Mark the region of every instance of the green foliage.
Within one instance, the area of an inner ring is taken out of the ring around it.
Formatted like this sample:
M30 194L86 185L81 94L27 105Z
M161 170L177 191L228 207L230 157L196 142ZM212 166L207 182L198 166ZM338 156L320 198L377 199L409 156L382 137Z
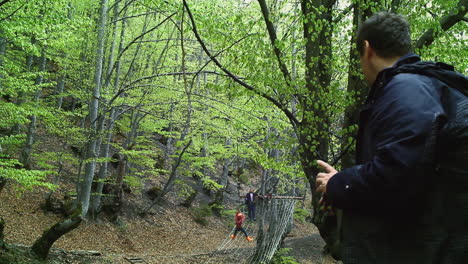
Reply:
M185 198L183 199L190 197L195 191L192 187L188 185L185 181L180 179L176 179L174 182L174 184L176 187L178 191L177 192L177 196L180 198Z
M139 193L143 184L141 178L131 175L125 175L124 179L122 180L130 187L135 187L132 189L136 190L136 193Z
M279 248L275 253L271 261L272 264L298 264L300 263L296 261L294 257L290 256L288 256L288 254L291 249L289 248Z
M195 221L200 224L204 226L208 225L208 220L205 218L212 216L212 211L209 205L207 204L202 204L198 207L192 208L192 214Z
M310 217L310 213L309 210L304 209L296 207L295 208L294 213L293 215L294 219L300 222L305 222L306 220L306 218Z
M14 181L18 183L19 185L18 189L22 191L27 190L31 190L35 187L39 186L54 190L57 186L50 183L46 180L47 175L54 172L49 171L37 170L28 170L20 168L21 164L18 160L9 158L9 157L4 155L0 155L0 175L5 179L9 179Z
M248 184L249 180L249 178L247 174L243 173L244 174L240 174L238 177L239 182L243 184Z
M180 204L188 208L190 208L195 199L197 194L198 194L198 191L193 189L192 189L190 194L184 198L186 199Z
M232 209L234 210L222 210L221 212L221 216L225 218L229 218L229 219L234 217L234 216L237 211L238 210Z
M222 216L222 213L225 207L224 205L218 203L214 203L210 205L210 207L211 211L215 213L215 215L220 216Z
M201 180L204 187L205 188L208 190L213 191L218 191L224 187L224 186L217 183L213 180L207 177L203 177Z
M90 129L91 121L87 119L95 71L97 34L96 25L99 1L83 0L58 0L54 1L8 1L0 10L0 27L0 175L17 182L27 190L37 186L53 187L45 178L55 174L60 161L77 170L81 158L68 152L70 146L83 147L91 138L106 143L111 133L112 148L126 156L130 170L124 180L138 191L145 179L167 174L173 162L189 139L194 142L183 155L177 176L199 178L206 189L217 192L223 188L212 175L219 175L220 166L230 162L229 171L246 161L250 169L233 175L242 183L246 184L259 173L268 170L281 179L277 191L285 191L294 187L303 188L304 167L311 163L306 159L316 159L318 150L336 156L344 143L352 144L351 134L357 133L357 126L342 127L345 108L355 104L360 91L348 91L348 73L360 74L360 69L349 60L350 40L356 29L351 26L353 16L345 16L330 25L322 15L329 10L320 1L310 2L313 11L306 17L298 4L287 1L268 1L271 21L275 26L278 38L274 44L282 53L282 61L288 70L292 80L285 78L276 58L258 5L245 1L197 1L190 6L202 38L210 49L227 69L254 88L254 92L243 88L222 73L202 51L194 39L186 12L182 12L180 1L133 1L127 6L110 1L109 6L121 8L115 12L109 9L106 25L106 43L101 92L99 96L99 116L105 119L96 121L104 130L95 133ZM466 41L467 23L459 23L446 32L442 32L437 20L452 10L458 1L435 0L430 2L410 1L401 5L398 11L409 17L414 40L431 28L440 33L432 45L419 50L424 59L435 59L454 64L460 72L468 73ZM32 115L38 116L38 132L42 137L33 147L34 170L23 170L17 159L25 140L26 128ZM194 193L183 177L175 181L178 195L187 199ZM290 120L266 96L284 105L284 109L292 110L299 123L292 129ZM112 109L119 109L112 131L106 122ZM376 2L369 6L375 11L389 8L391 1ZM44 52L46 59L46 71L39 71L38 58ZM335 20L342 12L341 3L332 7L331 15ZM111 160L101 156L98 150L99 157L83 161L103 164ZM305 212L296 210L295 217L303 220ZM57 91L62 76L65 84L63 91ZM169 22L161 23L171 13L176 13ZM145 35L141 33L158 24L157 28ZM149 10L158 10L158 15L145 15ZM306 53L306 43L314 47L311 53ZM119 42L125 44L125 51L119 51ZM61 108L57 106L58 99L64 99ZM356 2L359 8L365 9L363 2ZM310 39L304 39L304 33L310 33ZM39 77L43 79L42 84L36 84ZM310 28L303 28L310 21ZM181 39L185 39L182 51Z

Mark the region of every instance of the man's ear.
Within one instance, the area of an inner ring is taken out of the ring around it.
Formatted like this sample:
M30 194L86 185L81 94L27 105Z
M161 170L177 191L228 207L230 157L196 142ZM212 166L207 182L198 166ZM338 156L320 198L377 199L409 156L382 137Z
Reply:
M363 47L364 51L363 56L364 57L368 59L369 59L374 56L374 51L372 47L368 41L366 40L364 40Z

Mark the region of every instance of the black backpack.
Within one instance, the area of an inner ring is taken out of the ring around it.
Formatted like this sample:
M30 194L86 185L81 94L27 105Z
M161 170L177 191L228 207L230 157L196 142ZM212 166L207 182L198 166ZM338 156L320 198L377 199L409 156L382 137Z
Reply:
M437 145L434 159L439 167L445 174L449 174L466 187L468 187L468 78L462 74L454 71L454 67L440 62L421 62L410 64L406 64L399 67L394 71L395 75L399 73L411 73L424 75L438 79L446 85L443 89L442 100L442 104L446 115L441 117L438 123L438 128L434 130L437 132L435 136Z

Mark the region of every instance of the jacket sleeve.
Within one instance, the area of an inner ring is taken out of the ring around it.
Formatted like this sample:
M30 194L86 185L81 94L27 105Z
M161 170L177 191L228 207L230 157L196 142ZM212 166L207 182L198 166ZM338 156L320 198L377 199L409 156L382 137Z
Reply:
M389 206L403 202L418 194L424 185L422 169L422 158L427 150L425 146L435 118L443 112L440 101L440 93L434 85L432 79L412 74L398 74L384 88L381 96L375 102L368 120L368 128L365 132L367 137L371 137L374 150L374 154L367 162L343 170L332 177L327 184L327 198L330 203L339 208L346 209L368 209L370 205ZM366 149L370 146L362 146Z

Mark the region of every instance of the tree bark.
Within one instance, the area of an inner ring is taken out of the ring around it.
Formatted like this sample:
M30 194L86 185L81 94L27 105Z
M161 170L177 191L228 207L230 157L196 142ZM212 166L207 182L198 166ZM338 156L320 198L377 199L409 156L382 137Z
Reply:
M332 55L331 44L331 39L333 34L332 25L332 10L335 0L323 1L302 0L301 4L301 8L304 18L304 38L306 42L305 50L306 48L305 63L306 71L305 80L308 93L305 97L298 98L305 114L298 128L298 136L300 145L299 153L303 169L310 185L312 195L313 213L313 222L319 230L320 234L327 244L325 250L335 256L338 256L339 248L337 243L338 235L336 221L336 216L329 215L324 211L320 209L319 202L321 195L315 191L315 180L316 176L319 171L315 164L316 159L328 160L329 124L329 119L326 113L327 106L322 103L321 96L329 86L331 81L331 70L329 66ZM317 20L321 21L322 27L317 31L315 24ZM312 131L317 131L315 136L311 135Z
M6 49L6 41L4 38L0 37L0 67L4 66L3 65L3 57L5 53ZM2 190L6 183L6 179L0 176L0 194ZM3 76L0 72L0 91L2 88L2 84L3 86L2 79L3 81ZM2 147L0 144L0 155L3 151ZM0 34L2 33L0 29ZM2 220L0 219L0 221L4 221Z
M37 240L36 240L31 249L33 253L37 255L41 259L45 260L47 257L50 249L54 242L60 238L60 237L78 227L82 220L83 220L81 211L81 207L78 207L70 218L68 218L57 223L43 233L43 235Z
M191 139L184 147L181 151L178 157L174 162L174 165L172 166L172 170L168 180L165 184L162 190L158 196L144 212L145 213L146 213L156 204L171 190L174 184L174 182L177 176L177 169L181 163L182 162L182 158L185 152L192 143Z
M354 149L355 141L350 141L351 138L355 138L356 136L360 110L367 96L369 89L368 85L360 78L360 70L359 53L355 45L356 39L356 34L352 34L351 41L350 56L348 78L347 91L351 98L352 103L345 109L345 113L343 127L344 131L346 131L343 135L343 139L341 143L341 149L346 152L342 155L341 164L344 169L345 168L355 165L355 153ZM366 19L372 15L371 9L363 9L359 6L355 6L353 9L353 28L356 30ZM369 0L363 3L363 6L369 6L376 0Z
M0 193L1 193L7 182L7 180L5 178L1 177L0 178Z
M232 163L232 161L230 158L226 157L227 158L224 158L222 175L221 176L219 183L224 186L224 190L227 186L229 173L229 167ZM232 144L231 139L229 138L227 138L225 142L225 148L230 148Z
M112 70L114 67L114 54L116 49L118 37L118 28L119 6L119 2L114 3L114 14L113 18L112 39L108 61L108 67L103 88L106 92L108 90L111 82L112 74ZM104 180L107 176L109 162L105 162L99 167L98 178L94 192L94 194L91 198L91 213L93 218L96 219L101 207L102 195L104 184ZM107 131L101 131L107 135L101 140L105 142L99 148L101 152L100 156L104 158L110 158L110 145L112 141L114 125L118 114L118 110L116 107L110 106L110 112L107 120L103 119L102 122L107 122L107 126L102 126ZM117 62L114 83L114 91L118 93L120 76L120 62ZM123 18L120 39L121 42L119 48L120 48L119 53L123 47L122 41L125 35L125 31L126 19ZM124 10L124 17L126 14L127 9Z
M85 217L88 212L90 201L92 183L94 176L96 164L95 159L97 158L96 147L98 142L97 138L97 128L99 103L104 56L105 31L107 20L107 12L108 0L101 0L101 4L98 28L98 42L96 56L96 62L94 80L94 87L89 106L89 120L92 133L87 143L86 158L87 162L85 166L85 174L80 189L79 200L82 205L82 213Z
M63 100L63 96L60 94L62 94L64 90L65 80L65 75L62 75L59 80L58 84L57 85L56 94L58 95L57 102L57 109L61 110L60 109L62 108Z
M117 175L115 184L116 186L115 192L114 205L118 208L117 212L120 211L123 199L123 182L125 174L127 163L127 159L125 155L119 154L118 157L119 158L118 163Z
M0 67L3 67L4 62L4 58L6 50L6 39L5 39L2 37L0 37ZM3 87L3 74L0 73L0 91ZM0 35L3 35L3 33L1 29L0 31Z
M23 147L20 158L20 162L22 163L25 168L30 169L31 167L30 160L33 146L35 138L35 134L37 122L37 117L34 113L31 117L31 121L29 125L25 146ZM46 61L45 52L44 48L43 48L39 64L39 71L41 72L37 78L36 77L35 85L39 86L43 83L43 78L42 73L45 73ZM38 106L39 101L41 94L41 88L37 88L37 90L34 99L36 106Z
M439 22L442 30L446 31L459 22L464 20L465 16L468 11L468 0L459 0L456 8L451 13L447 15L442 17ZM433 28L430 28L419 38L414 46L415 49L420 49L428 46L432 44L438 34Z
M0 217L0 248L4 248L5 247L4 242L4 226L5 224L4 219Z
M351 98L352 103L345 109L344 119L342 127L344 132L341 144L342 157L341 158L341 164L342 168L347 168L355 165L355 141L360 110L367 96L369 88L361 78L359 73L360 73L359 53L355 45L356 39L356 34L353 33L351 39L347 89L348 94ZM363 9L358 5L353 6L353 27L354 33L363 21L372 15L371 8ZM336 242L337 247L341 247L341 235L340 237L342 222L341 224L343 214L342 210L336 210L337 239ZM363 2L363 6L370 6L374 0ZM396 1L392 1L392 9L396 8Z
M108 168L109 162L104 162L99 169L98 176L95 193L92 197L91 206L91 213L94 219L96 219L100 209L102 197L102 193L104 185L104 180L107 176L108 172ZM111 110L109 120L108 118L106 127L107 131L107 135L103 140L105 141L101 148L101 157L106 159L110 157L110 145L112 141L113 133L113 129L116 117L117 110L113 107Z

